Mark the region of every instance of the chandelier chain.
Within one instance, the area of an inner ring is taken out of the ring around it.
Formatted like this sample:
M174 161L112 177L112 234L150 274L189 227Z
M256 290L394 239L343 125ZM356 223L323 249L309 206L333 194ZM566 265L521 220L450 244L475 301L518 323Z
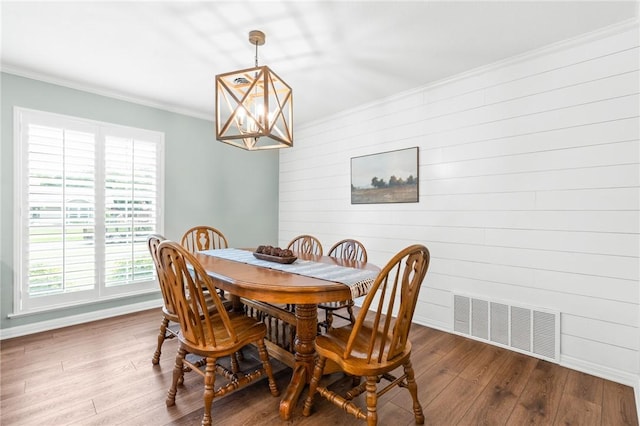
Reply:
M257 69L258 65L258 43L256 40L255 45L255 66Z

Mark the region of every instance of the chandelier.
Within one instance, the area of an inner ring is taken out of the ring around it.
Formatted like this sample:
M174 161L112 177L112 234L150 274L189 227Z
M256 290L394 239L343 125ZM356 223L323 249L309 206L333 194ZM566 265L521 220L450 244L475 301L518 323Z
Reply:
M280 148L293 146L292 111L292 89L267 66L258 66L258 46L265 44L265 33L255 30L249 33L249 41L255 45L255 67L216 75L216 136L217 140L248 150L258 150Z

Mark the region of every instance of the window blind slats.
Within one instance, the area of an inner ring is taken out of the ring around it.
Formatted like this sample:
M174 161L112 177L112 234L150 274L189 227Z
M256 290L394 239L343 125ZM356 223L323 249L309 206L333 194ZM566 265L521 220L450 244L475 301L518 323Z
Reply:
M105 152L106 169L108 173L105 177L105 212L107 229L106 238L115 241L127 241L132 247L131 251L126 252L107 249L105 268L107 285L121 285L122 281L147 279L147 274L154 272L148 263L143 261L146 257L146 237L155 227L150 222L157 212L156 203L157 173L157 145L149 142L133 138L107 137Z

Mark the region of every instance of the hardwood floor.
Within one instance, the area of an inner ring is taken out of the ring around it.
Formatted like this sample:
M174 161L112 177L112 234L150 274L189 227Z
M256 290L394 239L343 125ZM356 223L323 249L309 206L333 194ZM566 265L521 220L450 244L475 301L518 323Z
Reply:
M166 408L165 397L169 387L177 343L175 339L165 342L159 366L151 364L161 317L159 309L8 340L0 342L0 425L199 425L202 417L202 379L196 374L186 374L184 385L178 389L175 407ZM425 327L414 325L410 336L414 346L412 359L427 425L511 425L534 424L563 425L638 425L633 390L629 387L561 367L555 364ZM320 398L316 398L314 413L309 418L302 417L302 402L298 404L291 421L281 421L278 416L278 398L271 397L265 379L227 396L214 400L212 412L215 425L293 425L362 424ZM381 425L414 425L408 391L397 387L380 398L378 408ZM283 392L292 371L274 360L278 386ZM351 382L338 373L327 377L337 389L346 387ZM247 363L256 361L248 352Z

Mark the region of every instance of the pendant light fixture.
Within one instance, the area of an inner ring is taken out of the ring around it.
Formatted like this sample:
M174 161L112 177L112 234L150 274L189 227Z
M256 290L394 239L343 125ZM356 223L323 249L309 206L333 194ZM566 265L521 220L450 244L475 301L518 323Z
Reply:
M249 33L249 40L255 47L255 67L216 75L216 138L220 141L248 150L258 150L280 148L293 146L292 114L293 110L292 89L268 67L258 65L258 46L265 44L265 33L255 30Z

